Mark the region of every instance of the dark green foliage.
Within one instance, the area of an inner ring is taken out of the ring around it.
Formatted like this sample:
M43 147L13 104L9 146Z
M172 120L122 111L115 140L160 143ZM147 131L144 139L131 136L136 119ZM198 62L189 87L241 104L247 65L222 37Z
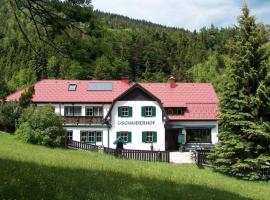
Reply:
M32 97L34 93L34 86L32 86L28 88L26 92L22 93L19 99L19 106L23 108L26 108L30 105Z
M14 132L19 118L22 111L21 107L15 102L8 102L4 104L0 103L0 130L12 133Z
M53 110L49 105L44 107L30 107L24 110L19 120L19 126L15 133L19 138L26 142L34 144L38 144L55 147L58 146L65 146L65 131L62 126L62 117L55 114Z
M229 78L223 88L220 102L221 122L219 137L220 141L210 156L212 162L218 170L234 175L251 179L255 179L259 178L256 169L261 168L270 168L270 103L270 99L269 80L270 76L269 59L269 45L264 45L267 42L264 27L255 23L255 17L249 15L249 10L246 4L242 9L243 15L239 17L239 30L234 41L231 44L231 52L232 62L229 74Z
M41 14L34 17L36 21L45 20L43 25L38 23L36 28L35 23L17 8L17 16L21 25L29 40L27 41L19 28L18 24L9 1L5 0L0 5L0 55L1 83L0 96L4 96L8 93L28 86L41 79L51 78L58 79L118 79L123 75L129 75L131 80L144 81L166 81L170 75L174 75L178 81L192 81L193 77L187 72L192 66L205 62L208 57L214 54L228 54L227 49L224 44L234 35L234 29L218 29L213 26L208 29L204 28L199 32L192 32L181 29L165 27L148 22L130 19L126 17L99 12L94 12L90 4L83 0L84 6L80 6L78 1L42 1L43 6L52 12L53 16ZM21 0L26 13L30 12L25 0ZM33 5L37 5L40 1L30 1ZM217 67L222 68L223 64Z

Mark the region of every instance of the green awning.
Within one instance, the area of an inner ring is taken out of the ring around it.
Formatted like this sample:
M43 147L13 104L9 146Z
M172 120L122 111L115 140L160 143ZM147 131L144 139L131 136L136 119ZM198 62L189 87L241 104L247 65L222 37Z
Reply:
M181 125L180 125L165 125L165 128L170 129L181 129L185 127Z

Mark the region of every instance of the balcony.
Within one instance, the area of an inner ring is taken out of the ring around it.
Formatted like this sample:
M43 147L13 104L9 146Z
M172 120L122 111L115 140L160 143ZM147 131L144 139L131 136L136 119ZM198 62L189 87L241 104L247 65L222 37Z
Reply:
M64 124L103 124L104 122L104 121L103 117L97 117L81 116L64 116Z

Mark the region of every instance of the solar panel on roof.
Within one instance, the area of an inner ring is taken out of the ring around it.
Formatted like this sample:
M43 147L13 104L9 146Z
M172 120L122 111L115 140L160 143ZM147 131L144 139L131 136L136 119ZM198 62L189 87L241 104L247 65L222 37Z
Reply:
M112 89L112 82L90 82L92 83L88 83L88 90L97 91L113 90Z

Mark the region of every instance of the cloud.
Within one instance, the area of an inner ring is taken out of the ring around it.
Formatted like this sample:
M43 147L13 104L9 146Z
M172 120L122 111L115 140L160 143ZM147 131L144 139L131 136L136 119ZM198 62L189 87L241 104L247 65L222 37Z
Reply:
M97 9L108 12L115 13L131 17L137 19L142 19L163 25L183 28L191 30L197 29L198 30L203 27L208 27L212 24L219 27L227 27L236 24L236 17L240 15L241 13L242 0L92 0L94 8ZM270 12L270 1L262 0L250 0L249 4L252 10L252 14L255 14L260 22L270 23L270 16L268 16Z

